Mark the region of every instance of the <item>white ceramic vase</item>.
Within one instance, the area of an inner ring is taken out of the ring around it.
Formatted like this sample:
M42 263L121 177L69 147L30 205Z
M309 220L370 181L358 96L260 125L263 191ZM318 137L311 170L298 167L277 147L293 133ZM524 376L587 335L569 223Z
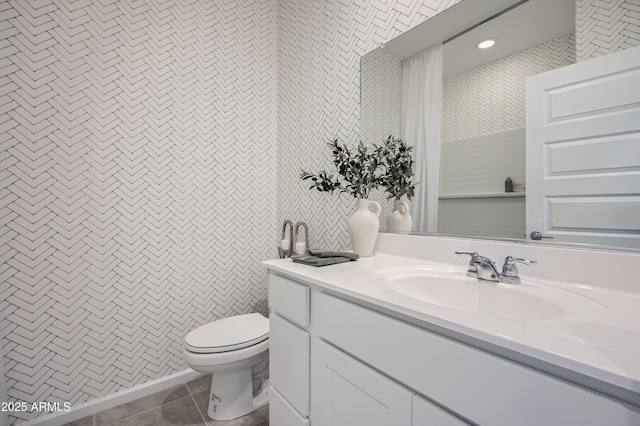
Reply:
M407 203L396 199L394 202L394 209L388 216L386 220L386 231L390 232L405 233L409 233L412 228L412 218L409 212L409 207Z
M353 252L363 257L367 257L372 255L379 228L379 217L381 210L380 206L377 202L364 199L358 199L358 203L357 210L347 219L347 225ZM369 209L374 206L374 210Z

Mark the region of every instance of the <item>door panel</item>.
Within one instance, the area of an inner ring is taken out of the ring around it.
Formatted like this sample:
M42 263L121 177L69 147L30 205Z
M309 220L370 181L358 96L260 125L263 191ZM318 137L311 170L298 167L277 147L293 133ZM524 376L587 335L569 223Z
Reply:
M527 78L526 180L527 190L526 210L527 236L536 231L560 241L599 244L640 248L640 46Z

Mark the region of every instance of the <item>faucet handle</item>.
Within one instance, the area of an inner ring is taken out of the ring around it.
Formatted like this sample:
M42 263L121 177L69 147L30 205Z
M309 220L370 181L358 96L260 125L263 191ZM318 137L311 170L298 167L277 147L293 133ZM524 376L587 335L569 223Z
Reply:
M522 263L528 265L538 264L537 263L537 261L520 258L516 258L512 256L507 256L505 259L505 264L514 264L515 262Z
M502 273L503 277L511 277L518 278L518 270L515 262L522 263L526 265L533 265L537 264L537 261L520 258L516 258L512 256L506 256L504 264Z
M471 258L472 262L475 258L477 258L481 256L476 252L462 252L456 251L453 253L460 255L467 255L471 256L472 260Z
M456 251L453 253L460 255L468 255L472 257L469 261L469 266L470 268L475 265L482 263L483 256L479 255L479 253L475 252L460 252Z
M455 254L462 255L467 255L471 256L471 258L468 265L467 276L473 277L475 278L479 278L479 274L478 267L482 262L482 257L476 252L460 252L456 251Z

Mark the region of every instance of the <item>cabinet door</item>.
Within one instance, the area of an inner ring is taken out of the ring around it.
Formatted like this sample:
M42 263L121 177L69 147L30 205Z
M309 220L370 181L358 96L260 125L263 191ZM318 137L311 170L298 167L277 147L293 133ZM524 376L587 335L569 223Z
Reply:
M309 425L309 419L301 416L286 400L273 386L270 386L268 391L269 399L269 424L276 426L304 426Z
M413 398L412 421L412 426L469 426L469 424L459 419L425 399L416 395Z
M313 340L312 347L314 357L312 366L313 426L411 426L411 410L413 393L335 348L319 340Z
M270 363L269 367L270 373L270 382L291 405L303 416L309 416L309 361L310 339L309 334L273 312L270 316Z

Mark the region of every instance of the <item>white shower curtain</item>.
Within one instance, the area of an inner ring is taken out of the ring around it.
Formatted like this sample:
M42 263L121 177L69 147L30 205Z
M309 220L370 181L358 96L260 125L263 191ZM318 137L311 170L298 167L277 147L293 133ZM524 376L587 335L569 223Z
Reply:
M408 59L403 62L402 104L403 138L406 143L414 147L415 171L415 180L420 183L416 188L411 210L413 221L413 231L437 232L437 226L440 155L440 146L442 107L442 44L438 44Z

